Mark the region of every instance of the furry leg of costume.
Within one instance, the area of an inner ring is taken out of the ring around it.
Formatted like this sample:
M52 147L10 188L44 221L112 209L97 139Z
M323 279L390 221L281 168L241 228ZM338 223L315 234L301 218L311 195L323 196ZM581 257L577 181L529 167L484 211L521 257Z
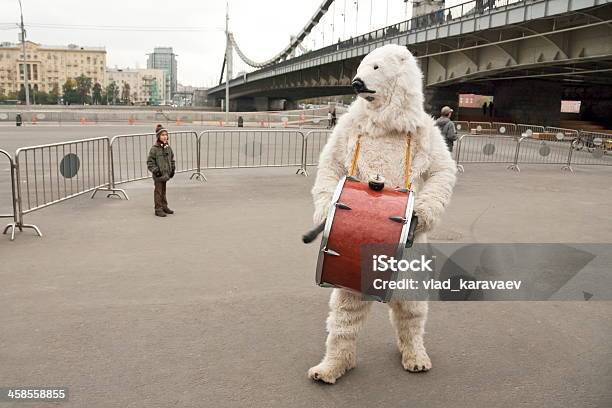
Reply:
M360 295L341 289L334 289L330 298L330 311L327 321L327 328L328 334L326 342L326 352L322 362L308 370L308 375L311 379L323 381L332 384L347 371L355 367L356 363L356 346L358 333L364 324L372 302L362 301Z
M430 359L427 354L423 339L425 323L427 318L428 304L426 301L411 301L399 300L390 302L389 307L390 320L396 331L398 348L402 355L402 364L405 370L412 372L428 371L432 366Z

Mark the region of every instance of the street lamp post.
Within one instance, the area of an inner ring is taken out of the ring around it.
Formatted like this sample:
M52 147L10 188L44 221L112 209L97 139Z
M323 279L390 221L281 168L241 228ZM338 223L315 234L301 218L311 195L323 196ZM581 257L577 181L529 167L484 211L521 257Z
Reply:
M355 25L355 36L356 38L359 34L358 27L358 20L359 6L359 2L360 1L356 0L354 4L355 4L356 8Z
M343 20L343 40L346 39L346 0L344 0L343 13L342 12Z
M20 8L21 26L21 35L22 45L23 61L24 81L24 85L26 101L26 106L30 106L29 89L28 72L26 60L25 32L23 18L23 16L21 0L18 0Z
M386 3L386 13L385 22L385 26L388 26L389 7L389 0L387 0Z
M229 109L230 87L229 83L232 77L232 72L233 68L232 63L232 47L229 28L229 2L226 5L226 28L225 32L226 36L226 49L225 53L226 63L226 72L225 95L225 122L227 123L229 120Z

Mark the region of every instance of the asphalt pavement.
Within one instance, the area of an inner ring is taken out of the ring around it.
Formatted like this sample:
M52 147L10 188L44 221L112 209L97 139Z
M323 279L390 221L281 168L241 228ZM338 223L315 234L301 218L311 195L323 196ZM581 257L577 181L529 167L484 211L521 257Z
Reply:
M0 325L0 386L68 386L70 400L55 406L76 407L404 407L611 407L612 399L612 303L593 298L588 301L544 302L431 302L425 342L434 366L429 373L413 374L403 371L385 306L377 303L359 340L358 366L332 386L312 382L306 376L307 369L319 361L324 351L328 291L313 284L318 246L301 244L300 235L311 227L312 206L309 191L315 176L297 176L293 168L207 170L208 183L189 180L186 173L178 175L168 186L168 199L176 214L162 219L153 216L152 182L147 180L124 184L130 200L82 196L26 215L25 221L39 226L44 235L41 239L28 230L18 234L15 242L0 236ZM524 166L521 173L506 171L503 165L466 165L441 226L430 237L437 242L612 242L610 167L579 167L573 175L554 166ZM0 147L28 144L30 139L0 134ZM50 141L66 140L66 130L60 129L45 136ZM99 129L100 135L122 133L116 129ZM21 406L25 404L0 403L0 407Z

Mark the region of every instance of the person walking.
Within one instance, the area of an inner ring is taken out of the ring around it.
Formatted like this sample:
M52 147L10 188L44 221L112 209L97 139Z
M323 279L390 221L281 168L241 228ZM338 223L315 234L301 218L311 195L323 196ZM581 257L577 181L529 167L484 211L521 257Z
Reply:
M166 184L170 179L174 177L176 166L173 152L168 142L168 131L160 124L158 124L155 131L156 135L156 143L151 147L147 162L148 169L152 174L154 182L154 200L155 216L164 217L175 212L168 207L166 195Z
M449 150L451 153L453 150L454 142L457 138L455 125L451 119L453 111L449 106L444 106L441 110L441 116L436 120L436 124L439 128L442 135L445 140Z

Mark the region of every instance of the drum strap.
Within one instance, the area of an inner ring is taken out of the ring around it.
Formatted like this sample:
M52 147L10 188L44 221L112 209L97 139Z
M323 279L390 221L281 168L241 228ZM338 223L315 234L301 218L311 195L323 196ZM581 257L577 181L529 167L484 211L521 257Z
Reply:
M405 188L409 191L411 188L411 181L410 176L411 158L410 147L411 137L410 132L406 138L406 155L405 184ZM357 160L359 156L361 135L358 135L357 140L356 146L352 161L349 175L353 177L355 176L356 170Z

